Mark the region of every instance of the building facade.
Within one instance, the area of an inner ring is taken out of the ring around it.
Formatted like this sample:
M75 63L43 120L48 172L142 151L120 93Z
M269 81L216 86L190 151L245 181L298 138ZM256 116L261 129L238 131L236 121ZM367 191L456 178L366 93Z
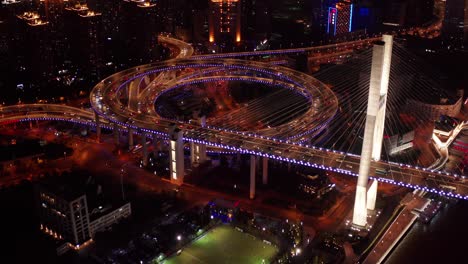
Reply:
M352 26L354 7L353 3L349 1L341 1L328 7L328 16L327 29L327 33L332 36L342 35L348 33L352 31Z
M41 229L57 238L62 239L77 247L88 241L91 237L89 226L90 221L86 198L86 195L81 195L73 199L69 200L63 197L55 195L55 194L44 189L39 190L39 215L41 223Z
M241 41L241 1L237 0L210 0L209 9L209 42L213 43L214 42L226 41L239 42Z
M444 115L452 117L456 117L460 112L463 102L463 97L461 96L458 100L453 103L445 100L441 100L439 104L433 104L427 103L412 99L407 100L405 107L405 111L414 114L419 117L423 119L435 121L433 120L439 120L442 115Z
M91 176L85 184L78 182L68 184L61 182L47 182L39 184L36 189L37 197L36 203L40 222L40 229L53 237L58 241L62 241L67 246L62 246L57 249L58 254L64 253L66 248L78 250L85 245L91 242L97 232L104 231L114 224L122 220L131 216L131 204L127 202L119 202L120 206L114 206L110 203L105 202L102 198L102 188L98 185L91 183Z

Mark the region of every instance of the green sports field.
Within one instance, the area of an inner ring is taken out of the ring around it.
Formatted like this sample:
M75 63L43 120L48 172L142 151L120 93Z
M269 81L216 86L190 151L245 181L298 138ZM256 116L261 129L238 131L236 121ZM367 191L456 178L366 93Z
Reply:
M182 250L181 254L170 257L163 262L165 264L170 264L191 263L196 264L201 263L212 264L236 264L240 263L245 264L269 263L269 260L273 258L279 251L275 246L266 244L262 240L245 233L238 231L232 227L228 226L221 226L215 228L204 235Z

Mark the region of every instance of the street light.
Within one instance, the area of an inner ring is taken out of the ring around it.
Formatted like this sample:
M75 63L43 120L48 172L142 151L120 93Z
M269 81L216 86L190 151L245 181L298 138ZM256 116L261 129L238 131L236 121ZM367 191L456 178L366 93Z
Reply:
M122 166L120 174L120 182L121 188L122 198L125 202L125 197L123 185L123 175L125 172L124 167L127 165L125 164L123 165Z
M296 248L295 254L296 256L300 254L301 253L301 249L300 248Z

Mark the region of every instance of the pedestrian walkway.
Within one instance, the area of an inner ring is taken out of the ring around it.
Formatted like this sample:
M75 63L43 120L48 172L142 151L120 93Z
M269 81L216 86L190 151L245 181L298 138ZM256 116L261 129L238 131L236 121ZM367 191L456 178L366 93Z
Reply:
M376 264L381 263L400 240L417 219L418 218L417 214L413 212L413 209L422 210L429 204L430 200L413 193L409 193L402 201L402 203L406 203L404 209L399 213L395 219L390 225L383 235L377 242L374 246L371 251L363 262L363 264Z

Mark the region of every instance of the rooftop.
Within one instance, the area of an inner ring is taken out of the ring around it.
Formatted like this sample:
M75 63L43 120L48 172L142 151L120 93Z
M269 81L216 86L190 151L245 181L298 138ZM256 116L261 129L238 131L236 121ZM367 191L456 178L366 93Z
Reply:
M78 174L73 173L69 174L66 173L61 176L49 177L39 183L40 188L57 196L61 197L66 200L70 201L74 200L83 195L87 195L88 202L88 206L90 206L90 201L92 204L92 199L100 194L102 189L100 185L96 183L94 177L88 175Z
M91 17L100 16L101 14L101 13L90 10L86 10L85 12L79 12L79 14L78 15L82 17Z

